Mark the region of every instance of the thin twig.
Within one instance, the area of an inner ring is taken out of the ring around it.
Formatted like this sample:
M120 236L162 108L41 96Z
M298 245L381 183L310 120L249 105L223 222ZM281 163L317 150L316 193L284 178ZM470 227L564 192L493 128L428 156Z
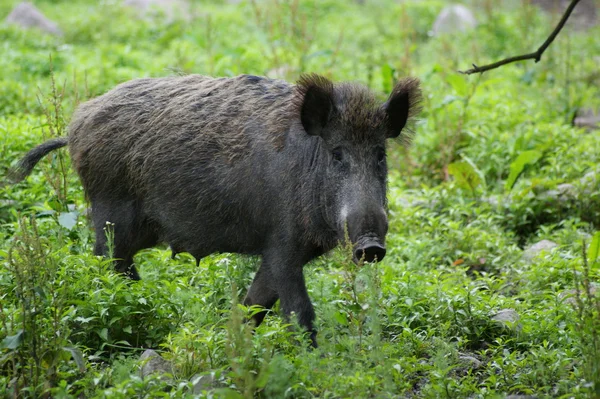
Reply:
M557 36L567 21L576 5L581 0L572 0L571 2L565 11L561 19L554 30L541 46L534 52L527 54L510 57L488 65L480 66L473 64L473 68L465 71L459 71L460 73L465 74L481 73L511 63L530 59L534 59L536 63L540 61L541 57L544 52L550 45Z

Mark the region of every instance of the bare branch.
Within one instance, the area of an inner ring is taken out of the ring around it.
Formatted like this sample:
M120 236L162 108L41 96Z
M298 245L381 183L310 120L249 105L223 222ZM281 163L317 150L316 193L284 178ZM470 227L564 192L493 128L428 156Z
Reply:
M482 66L481 67L473 64L473 68L465 71L459 71L460 73L465 74L481 73L511 63L530 59L534 59L536 63L540 61L541 57L544 52L550 45L557 36L567 21L576 5L581 0L572 0L571 2L565 11L561 19L551 34L537 50L531 53L507 58L494 63Z

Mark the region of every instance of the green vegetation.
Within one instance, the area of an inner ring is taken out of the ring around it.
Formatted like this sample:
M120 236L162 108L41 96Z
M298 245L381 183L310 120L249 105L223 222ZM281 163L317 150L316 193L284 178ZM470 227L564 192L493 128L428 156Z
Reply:
M48 17L58 22L65 34L61 39L0 24L0 177L26 152L52 135L62 135L75 104L133 78L188 73L230 76L243 73L281 76L293 81L304 71L320 72L336 80L358 80L385 96L397 78L412 74L421 78L425 97L412 148L393 145L390 151L388 256L380 264L355 267L342 248L306 267L307 284L316 309L320 348L309 351L306 338L273 315L253 334L242 321L249 310L238 305L256 269L257 259L226 254L204 258L198 267L187 253L173 260L167 247L145 250L136 257L143 281L131 282L114 273L108 261L92 256L93 234L86 216L87 203L65 151L47 157L24 183L0 186L0 397L190 397L194 395L225 398L503 397L511 393L544 397L600 397L600 295L596 287L600 272L600 134L570 126L578 107L600 108L600 28L577 32L568 25L539 63L526 62L467 77L455 71L538 48L556 20L522 1L471 2L481 23L473 31L433 38L427 34L444 2L375 0L364 5L330 0L271 0L243 2L239 5L204 1L192 4L192 21L139 20L115 1L41 0L35 3ZM144 348L154 348L173 366L171 376L141 378L139 357ZM533 257L523 249L545 238L558 246ZM0 17L6 16L16 1L0 2ZM204 390L192 387L204 375ZM509 312L512 321L497 320Z

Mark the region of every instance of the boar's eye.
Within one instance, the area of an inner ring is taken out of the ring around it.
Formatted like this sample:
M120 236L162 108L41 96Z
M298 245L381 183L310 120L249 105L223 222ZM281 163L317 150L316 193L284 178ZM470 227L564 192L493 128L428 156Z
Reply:
M340 146L332 150L332 155L334 162L339 163L341 163L343 160L343 152Z

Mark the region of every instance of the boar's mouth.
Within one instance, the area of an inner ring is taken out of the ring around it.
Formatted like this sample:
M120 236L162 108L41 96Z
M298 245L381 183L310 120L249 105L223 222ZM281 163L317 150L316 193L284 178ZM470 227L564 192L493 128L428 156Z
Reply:
M353 261L358 264L360 261L369 262L377 262L381 261L384 257L386 253L386 248L382 241L378 237L370 236L366 236L359 239L354 246L353 251Z

